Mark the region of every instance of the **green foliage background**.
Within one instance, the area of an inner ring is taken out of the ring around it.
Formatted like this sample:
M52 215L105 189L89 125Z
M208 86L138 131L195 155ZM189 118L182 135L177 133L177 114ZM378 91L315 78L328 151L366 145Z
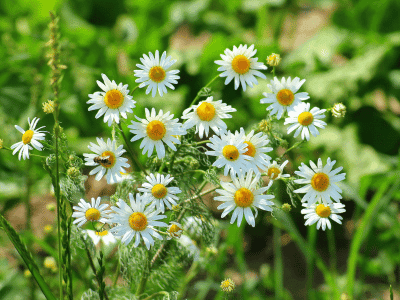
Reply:
M201 88L218 73L214 62L225 49L242 44L255 44L259 61L264 61L271 52L280 53L283 59L276 76L298 76L306 79L303 90L309 93L312 107L328 108L337 102L343 102L349 109L344 119L327 118L328 127L301 149L290 154L288 172L292 174L302 162L330 157L338 161L335 166L343 166L347 176L342 186L346 210L343 226L333 225L337 252L339 292L346 291L349 261L356 259L357 267L354 299L383 296L390 284L399 289L400 240L399 211L400 191L398 187L400 156L400 62L400 2L395 0L297 1L274 0L214 1L209 0L181 1L144 1L71 0L49 1L1 0L0 5L0 137L8 147L21 139L14 125L27 126L27 117L39 116L49 132L53 123L52 116L44 114L41 108L43 102L52 98L47 53L49 10L56 10L60 16L62 63L69 67L63 73L60 120L73 150L80 155L87 151L87 145L98 136L109 137L108 125L94 118L96 112L88 112L88 95L98 90L96 83L103 73L118 83L129 84L130 90L136 85L133 71L143 53L166 50L178 62L173 66L180 69L181 78L174 92L170 90L163 98L145 95L144 90L135 91L134 98L137 103L133 113L143 118L145 107L169 110L178 118ZM266 255L272 243L272 225L260 216L255 228L227 228L229 238L223 241L223 249L217 258L220 263L207 265L188 294L193 299L222 299L218 284L224 277L228 268L238 270L243 282L236 294L239 299L269 299L274 297L273 266L272 259ZM50 181L38 160L20 161L8 151L0 151L0 210L5 214L20 205L26 192L24 174L28 166L35 175L31 193L42 196L49 192ZM268 80L259 80L259 85L252 89L235 91L232 82L226 87L221 79L213 84L214 99L220 99L238 109L233 118L226 121L229 129L249 128L266 117L266 106L259 103L272 75L268 72ZM284 299L301 299L305 297L305 258L293 241L283 248ZM5 299L22 299L25 295L17 288L26 284L21 272L0 259L0 294L7 292ZM305 228L298 206L290 212L301 235L307 239L311 229ZM328 261L327 234L321 231L317 236L318 241L315 251ZM331 299L320 284L317 272L315 281L316 299ZM265 239L264 246L253 244L243 253L241 235L249 241ZM325 26L317 27L312 34L306 32L314 25L314 14L322 16ZM10 252L6 235L0 231L0 246ZM381 191L385 202L373 203L374 195ZM282 133L291 146L296 140L288 136L281 125ZM249 270L257 273L256 277L247 276ZM227 251L230 247L236 249L231 256ZM289 202L288 196L283 192L283 199ZM387 183L387 190L379 190ZM299 264L298 271L292 264Z

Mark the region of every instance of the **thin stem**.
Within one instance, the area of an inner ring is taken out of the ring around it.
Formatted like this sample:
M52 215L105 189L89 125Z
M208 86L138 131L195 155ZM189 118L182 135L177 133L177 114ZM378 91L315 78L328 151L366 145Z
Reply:
M183 299L187 289L189 286L189 284L192 280L198 273L199 265L199 261L195 261L191 266L188 272L187 272L179 291L179 298L182 299Z
M116 285L119 277L120 271L120 260L118 259L117 269L115 273L112 286L113 286L114 289Z
M307 263L306 276L306 283L307 299L315 299L315 296L313 288L314 268L314 252L311 252L306 258ZM308 226L308 242L310 249L315 249L316 243L317 231L316 226Z
M209 87L219 76L219 74L216 76L202 88L200 90L197 94L193 101L192 102L189 107L190 107L195 104L202 95L202 90L205 88Z
M142 276L141 280L138 287L135 295L138 296L142 294L145 289L145 286L147 282L147 280L150 274L151 266L150 258L151 258L150 250L148 250L147 253L145 265Z
M168 298L169 300L169 293L165 291L159 291L161 292L157 292L143 299L144 300L150 300L158 296L163 295L168 296L167 300Z
M275 298L278 299L283 299L283 267L281 243L281 229L277 226L273 226L273 231L274 259L274 266Z
M275 77L275 68L277 67L273 66L272 70L273 78Z
M336 283L337 272L336 271L337 265L336 254L336 250L334 234L334 229L332 226L331 230L327 231L328 238L328 242L330 261L330 271L332 275L334 282ZM340 294L339 290L336 288L332 290L332 295L335 299L339 299L340 298Z
M138 85L134 87L130 93L131 96L133 94L135 90L139 88L140 84L138 84Z
M291 147L284 152L279 158L281 158L286 154L292 150L298 147L304 143L305 143L306 140L302 140L302 141L296 143Z

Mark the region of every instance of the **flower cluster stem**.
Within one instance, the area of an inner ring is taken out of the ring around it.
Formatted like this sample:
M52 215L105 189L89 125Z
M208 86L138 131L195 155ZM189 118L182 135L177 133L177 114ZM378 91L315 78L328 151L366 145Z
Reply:
M202 88L200 90L197 94L193 101L192 102L189 107L190 107L196 103L202 95L203 89L209 87L219 76L220 75L216 75L215 77Z
M151 267L151 263L150 259L151 257L150 250L148 250L147 253L145 265L142 276L141 280L138 287L135 295L137 296L141 295L144 291L148 278L150 274Z

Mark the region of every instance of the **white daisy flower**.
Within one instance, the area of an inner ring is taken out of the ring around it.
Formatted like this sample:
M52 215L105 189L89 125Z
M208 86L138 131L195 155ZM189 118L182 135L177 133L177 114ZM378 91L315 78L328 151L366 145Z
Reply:
M290 160L287 160L280 165L280 167L275 160L268 166L268 168L266 171L267 175L269 176L271 180L276 180L280 178L290 177L290 175L288 174L283 174L283 169L285 166L289 161Z
M121 83L117 85L115 81L110 81L106 75L102 73L102 76L104 83L97 81L98 86L104 91L100 92L96 92L93 94L89 94L90 100L86 102L93 105L89 107L89 111L95 110L99 110L95 117L96 119L104 115L104 123L108 122L108 126L110 126L115 119L115 123L119 123L119 117L120 113L123 118L127 119L127 112L132 113L132 108L134 108L136 101L132 100L132 96L129 95L128 84L124 85Z
M22 141L14 144L11 147L12 150L14 148L13 155L19 151L18 159L21 160L21 156L24 160L29 158L29 151L34 148L42 152L43 145L37 141L41 140L45 140L45 131L39 131L46 126L35 129L37 124L40 119L35 117L32 121L28 118L29 129L26 131L16 124L15 127L22 135Z
M116 141L111 141L109 137L106 144L102 138L96 138L98 145L92 143L87 147L96 154L88 154L84 153L85 161L85 165L90 166L98 166L90 171L89 175L97 174L95 178L98 182L106 174L107 183L111 184L119 182L122 178L121 172L126 172L125 168L129 168L128 159L120 156L125 152L121 144L117 149Z
M211 143L207 143L207 146L213 150L204 152L206 155L217 156L217 160L212 164L218 168L221 168L225 166L224 170L224 174L226 177L229 171L233 177L236 173L245 172L250 169L251 165L250 161L254 160L254 158L245 154L247 151L247 146L244 142L243 136L240 135L236 136L229 131L226 133L221 133L221 137L215 135L210 138Z
M183 125L186 130L196 125L196 133L199 132L199 137L203 139L203 134L205 131L205 136L208 137L210 127L217 135L221 132L226 132L227 126L222 119L229 118L233 117L228 112L234 112L237 110L229 105L222 103L222 100L214 101L212 95L205 100L206 101L202 101L197 105L193 105L185 110L184 110L183 114L182 119L189 119ZM189 111L194 110L191 112Z
M331 224L329 218L338 223L342 224L341 219L342 221L343 217L337 214L345 212L345 205L341 203L333 203L329 205L319 204L313 204L310 206L304 202L302 205L307 208L302 209L301 212L304 216L306 220L305 225L312 225L318 221L317 226L318 230L322 225L322 230L325 231L326 227L331 230Z
M240 128L240 132L236 131L234 136L238 138L242 137L244 142L247 146L247 150L244 154L254 158L249 163L251 164L251 168L257 173L259 172L259 169L264 170L267 168L270 163L271 157L264 153L274 150L270 147L264 147L269 143L268 136L260 132L254 135L254 129L246 136L243 128Z
M183 231L182 229L183 227L181 224L173 221L169 222L171 223L167 231L167 232L169 235L170 236L166 238L169 240L173 238L180 238Z
M95 245L97 245L101 240L107 247L107 245L116 243L117 241L110 231L104 230L102 231L86 230L85 231L92 240L94 244Z
M156 96L157 89L161 97L163 93L167 93L166 86L173 90L176 88L171 84L178 84L177 79L181 78L178 76L179 70L168 70L177 60L172 60L171 56L166 57L166 50L163 53L160 59L159 56L159 52L157 49L154 55L150 51L148 56L143 53L143 58L139 58L142 64L137 64L135 65L142 70L134 70L134 76L138 77L135 82L140 82L139 88L143 87L148 86L146 90L146 94L149 94L152 90L152 97Z
M319 108L315 107L310 110L310 103L301 102L293 109L295 110L288 113L289 117L285 119L284 125L290 124L294 124L289 127L287 133L289 134L296 129L297 129L294 135L296 137L301 133L301 138L304 140L305 137L308 141L310 138L310 132L315 138L319 133L316 127L323 128L327 125L324 121L318 120L325 117L323 113L327 110L325 109L320 110Z
M155 231L154 226L163 227L168 227L167 223L156 221L167 217L164 215L159 215L159 211L150 206L146 207L148 203L148 199L143 197L139 194L136 194L136 201L133 195L129 192L130 206L121 199L116 203L117 207L113 206L110 208L115 212L110 215L110 223L119 224L109 230L117 237L121 238L121 242L128 245L135 236L134 248L138 246L140 241L141 236L148 250L150 246L154 245L154 240L152 236L162 240L162 236Z
M218 60L214 61L216 64L221 65L218 69L218 71L223 71L220 75L220 77L227 77L225 81L225 85L229 84L234 78L234 84L235 91L239 86L241 84L245 92L247 83L252 88L254 83L257 86L258 82L255 76L257 76L266 79L266 76L258 70L267 70L267 67L261 62L257 62L258 58L251 58L256 54L257 50L254 50L254 45L251 45L248 49L246 45L240 45L239 47L233 46L233 51L227 49L224 51L225 55L223 54L220 55L223 60Z
M224 201L224 203L218 206L217 209L224 209L221 218L224 218L229 212L233 211L230 223L233 224L237 218L237 226L239 227L244 215L248 224L255 227L255 219L258 214L257 208L267 211L272 211L271 205L274 203L268 200L273 199L274 195L263 195L272 185L272 181L271 180L267 187L257 188L257 184L260 179L261 174L259 173L253 178L253 170L250 170L245 178L244 172L240 174L239 178L232 176L233 182L219 182L223 188L215 190L221 195L213 198L215 200L220 201ZM251 208L254 208L255 212L255 216L254 217Z
M103 223L108 223L108 216L107 214L112 211L105 209L110 205L106 204L101 204L100 206L101 196L96 199L91 197L91 203L85 202L85 199L80 199L80 203L78 203L78 206L73 206L73 209L76 210L72 215L72 217L77 219L73 221L73 224L79 223L76 226L80 227L88 221L92 221L91 222L95 221Z
M267 98L262 98L259 102L263 104L266 103L271 103L271 105L267 107L267 110L271 110L270 115L273 115L277 113L277 119L279 120L282 116L286 109L289 113L289 111L293 111L295 106L299 104L302 100L310 99L307 92L296 93L300 88L305 81L305 79L301 80L297 77L292 80L290 76L287 80L283 77L281 83L275 76L273 81L272 79L270 84L267 85L272 92L273 93L262 93Z
M171 204L177 205L176 200L180 200L175 194L181 193L181 190L177 187L166 187L174 178L169 175L166 176L158 174L157 173L155 177L152 173L148 176L146 176L146 180L149 181L142 184L142 188L138 188L138 191L142 192L148 197L151 202L151 205L156 206L163 214L165 210L164 203L169 209L173 209L172 208Z
M148 153L149 158L153 152L155 146L157 154L160 159L165 158L165 147L163 142L167 144L173 151L177 150L174 143L180 144L181 143L176 135L186 135L186 129L183 128L181 123L178 123L178 118L172 119L174 115L167 112L165 115L161 109L157 116L153 107L150 116L150 111L146 107L145 111L146 115L146 119L141 119L136 116L134 117L141 122L131 122L133 123L127 127L131 128L130 132L134 134L134 136L131 140L131 142L144 138L140 145L140 149L144 148L142 154Z
M335 175L344 168L340 167L332 171L332 168L336 161L331 162L330 158L327 159L327 164L323 168L321 157L318 160L318 166L311 161L310 160L311 169L303 163L299 168L300 171L295 171L295 174L304 178L305 179L300 179L294 180L295 183L302 184L307 184L307 185L294 191L297 193L307 193L303 196L302 201L303 202L307 201L309 205L322 201L323 204L328 205L332 203L331 197L334 201L339 202L342 197L340 194L343 191L338 187L336 183L345 179L345 173Z

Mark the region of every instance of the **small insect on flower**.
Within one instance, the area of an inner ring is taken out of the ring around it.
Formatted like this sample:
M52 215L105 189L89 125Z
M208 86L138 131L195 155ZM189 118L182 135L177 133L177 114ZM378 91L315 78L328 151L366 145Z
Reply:
M110 156L98 156L94 158L93 157L93 161L96 163L101 164L106 167L110 167L112 164L111 160L110 159L109 160Z

